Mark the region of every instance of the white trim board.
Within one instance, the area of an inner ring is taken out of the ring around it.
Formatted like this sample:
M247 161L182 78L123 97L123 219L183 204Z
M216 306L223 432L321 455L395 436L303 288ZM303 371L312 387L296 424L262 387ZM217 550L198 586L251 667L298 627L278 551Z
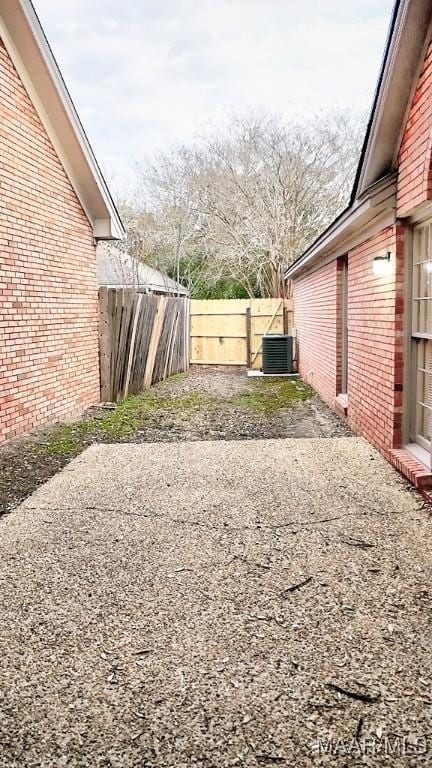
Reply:
M385 228L395 225L396 221L395 213L392 211L376 217L376 219L370 222L364 227L358 230L358 232L350 238L345 240L330 254L316 261L297 275L292 279L300 281L338 258L347 254L355 248L373 237Z
M247 369L247 377L250 378L284 378L299 379L300 377L298 373L280 374L282 373L269 374L265 374L263 371L255 369Z

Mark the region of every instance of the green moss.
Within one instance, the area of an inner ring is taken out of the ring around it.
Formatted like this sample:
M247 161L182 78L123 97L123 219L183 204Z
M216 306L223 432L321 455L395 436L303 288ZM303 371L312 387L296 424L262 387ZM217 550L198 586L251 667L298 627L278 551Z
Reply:
M34 451L40 454L74 455L84 448L86 444L96 440L102 441L107 440L120 441L132 435L135 431L151 421L159 412L165 413L169 412L186 413L193 409L209 408L214 399L205 395L192 393L177 397L158 396L157 391L153 390L137 395L131 396L121 403L113 410L108 411L99 418L90 418L74 424L55 427L34 447Z
M181 373L172 374L169 378L170 383L172 382L181 381L187 379L188 375L186 372L179 372Z
M166 394L157 387L143 393L131 396L119 404L112 410L100 411L100 418L93 417L71 425L59 425L48 432L45 437L34 445L33 451L42 455L55 455L69 457L76 455L87 445L96 441L124 441L139 429L163 421L167 414L175 414L176 418L188 418L188 414L195 411L210 411L219 407L235 405L258 412L271 414L311 397L311 390L302 380L282 379L257 379L247 382L247 389L231 399L226 400L202 393L190 393L172 397ZM179 374L176 378L184 378L184 374Z
M184 410L185 412L194 409L199 409L208 407L217 402L217 399L211 396L197 393L190 393L175 398L169 397L161 398L157 398L157 409L178 412Z
M287 379L258 379L250 381L250 389L236 396L232 401L239 406L248 408L257 412L268 413L274 413L281 409L294 405L295 403L304 401L311 397L312 392L311 388L299 379Z
M38 454L65 455L73 454L79 451L86 437L88 431L90 430L93 420L86 420L76 424L66 425L61 425L52 429L47 435L34 446L33 451Z
M9 484L11 479L11 473L9 472L4 471L0 472L0 489L6 488Z

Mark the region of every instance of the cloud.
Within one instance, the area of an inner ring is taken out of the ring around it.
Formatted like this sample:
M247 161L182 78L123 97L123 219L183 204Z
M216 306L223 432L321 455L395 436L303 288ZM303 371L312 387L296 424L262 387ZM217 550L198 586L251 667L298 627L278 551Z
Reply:
M225 118L227 107L240 112L259 107L287 116L308 114L332 106L367 109L370 104L384 45L392 0L328 0L321 4L311 0L238 0L129 0L119 5L118 0L35 0L36 7L97 155L108 174L128 181L132 162L180 141L189 141L203 125L219 125Z

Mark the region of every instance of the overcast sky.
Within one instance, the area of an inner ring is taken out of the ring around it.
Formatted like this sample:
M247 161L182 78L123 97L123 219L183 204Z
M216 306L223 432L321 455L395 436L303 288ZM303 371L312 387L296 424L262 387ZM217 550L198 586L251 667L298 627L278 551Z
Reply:
M189 141L206 126L222 124L229 110L240 112L258 108L275 111L288 118L313 113L320 109L335 106L369 110L383 51L393 0L212 0L39 0L33 1L101 166L115 187L125 187L130 179L133 162L180 141Z

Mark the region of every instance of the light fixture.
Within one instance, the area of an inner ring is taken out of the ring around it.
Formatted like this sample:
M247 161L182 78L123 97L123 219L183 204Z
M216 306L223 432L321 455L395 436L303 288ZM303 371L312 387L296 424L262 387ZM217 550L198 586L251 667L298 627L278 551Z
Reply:
M373 271L374 275L379 276L385 276L390 274L391 270L391 252L387 252L387 253L383 255L375 256L373 260Z

